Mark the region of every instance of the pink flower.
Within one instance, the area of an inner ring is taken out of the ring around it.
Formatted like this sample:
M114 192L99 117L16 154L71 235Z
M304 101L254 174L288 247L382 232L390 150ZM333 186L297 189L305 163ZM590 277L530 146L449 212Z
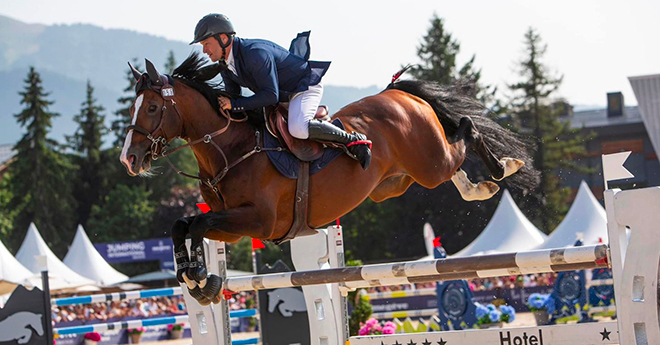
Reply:
M99 333L95 332L85 333L84 339L88 339L89 340L98 342L101 341L101 337Z
M362 336L364 335L368 335L369 333L368 327L366 325L362 327L361 327L358 332L358 335Z
M380 332L382 330L382 326L379 324L375 325L373 328L376 332Z
M171 324L167 326L168 330L168 331L172 331L172 330L174 326L175 325Z
M396 329L395 327L391 327L385 326L382 330L382 334L395 334Z
M384 327L390 327L396 329L396 324L391 321L387 321L389 322L386 322Z
M378 324L378 320L374 319L376 318L371 318L366 321L366 323L369 327L373 327L374 325Z

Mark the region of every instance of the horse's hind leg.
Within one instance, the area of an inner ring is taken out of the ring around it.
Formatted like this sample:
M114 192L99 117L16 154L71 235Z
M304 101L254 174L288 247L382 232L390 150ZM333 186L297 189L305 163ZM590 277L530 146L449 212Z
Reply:
M506 157L499 159L496 157L488 147L472 121L469 117L463 117L460 122L456 135L457 139L461 136L461 140L464 137L470 146L474 149L488 169L493 179L499 181L513 174L524 166L524 162L518 159Z
M481 181L476 184L471 182L465 172L461 168L452 176L451 180L457 188L463 199L467 201L484 200L489 199L499 191L499 186L493 182L489 181Z

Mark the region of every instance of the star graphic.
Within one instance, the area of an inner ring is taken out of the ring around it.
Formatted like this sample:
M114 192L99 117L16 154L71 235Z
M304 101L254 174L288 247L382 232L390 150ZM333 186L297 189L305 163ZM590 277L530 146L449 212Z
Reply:
M398 341L394 341L396 342L392 345L404 345L399 343L398 342Z
M609 337L611 332L608 332L605 327L603 332L599 332L602 336L602 340L610 340L610 338Z
M414 343L412 340L412 338L409 343L406 345L415 345L418 343Z
M432 345L431 341L430 343L426 338L425 341L421 344L424 345Z
M439 342L437 343L440 345L444 345L448 342L446 341L445 341L441 338Z

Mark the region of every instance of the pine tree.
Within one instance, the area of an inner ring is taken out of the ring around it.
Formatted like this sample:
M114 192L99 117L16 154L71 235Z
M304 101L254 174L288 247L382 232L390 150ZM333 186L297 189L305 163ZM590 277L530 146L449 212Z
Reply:
M552 107L551 98L560 87L563 77L555 75L543 61L548 46L542 43L540 34L530 27L524 36L525 55L519 63L520 81L509 86L513 96L511 106L513 122L523 132L531 134L536 145L533 155L535 168L541 172L541 179L538 189L528 198L527 209L532 214L532 218L546 233L555 228L567 211L570 188L562 188L558 173L562 169L580 169L571 159L585 154L586 150L583 144L587 136L577 134L580 130L571 130L569 121L561 121L559 117L562 109Z
M74 186L74 194L78 202L77 222L86 227L92 205L97 205L101 202L103 182L102 172L104 163L101 150L102 138L108 131L104 124L105 117L102 113L105 109L99 105L93 95L94 89L88 80L85 100L82 104L80 113L74 116L74 120L79 126L74 135L67 138L70 146L77 154L76 161L79 168L77 172L77 182Z
M502 107L495 95L497 88L489 85L484 85L480 82L481 70L475 68L475 62L476 56L474 55L459 69L456 63L456 58L460 50L460 43L445 28L443 19L434 14L431 20L431 25L421 44L417 50L417 54L420 59L421 63L412 67L411 72L416 79L435 81L441 84L449 85L460 81L464 86L468 87L472 96L480 100L495 113L499 113Z
M112 122L111 127L112 131L115 133L116 139L113 144L114 147L122 147L126 137L126 129L131 122L132 115L129 110L135 98L135 87L136 81L131 70L129 68L126 73L126 80L128 81L128 85L124 90L124 95L118 99L118 103L123 106L115 112L117 119ZM132 65L138 70L141 70L141 66L138 64L137 59L133 59Z
M177 67L175 58L173 50L170 50L167 57L165 65L165 73L170 74L172 74L175 68Z
M11 190L11 204L16 210L10 244L15 250L22 240L30 222L35 222L45 240L56 253L63 253L72 237L67 235L74 233L73 212L75 204L71 191L71 184L76 181L72 176L72 166L66 157L57 152L59 145L54 141L47 138L52 119L59 115L48 111L48 107L54 103L45 99L50 94L43 91L41 77L31 66L25 82L25 90L19 93L22 97L21 103L24 107L23 111L15 116L20 126L26 128L26 133L13 148L17 151L16 159L9 168L12 177Z

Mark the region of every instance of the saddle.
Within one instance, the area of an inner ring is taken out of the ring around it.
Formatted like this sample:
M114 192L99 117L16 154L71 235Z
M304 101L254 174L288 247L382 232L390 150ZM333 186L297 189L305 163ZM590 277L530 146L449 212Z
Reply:
M296 138L291 135L288 129L288 103L279 103L274 106L267 107L264 113L266 126L267 130L276 138L279 140L280 144L286 148L301 161L306 162L310 162L320 158L323 154L324 144L319 142L311 140L305 140ZM318 107L315 118L324 121L330 121L328 106L322 105Z
M300 160L299 169L296 187L296 194L294 208L294 218L292 226L284 237L271 242L279 245L292 239L299 236L304 236L313 235L318 232L308 226L309 181L310 179L310 162L319 159L323 154L325 144L311 140L303 140L293 137L288 130L288 103L279 103L274 106L266 107L264 114L265 118L266 128L273 136L279 140L280 144L286 148ZM329 113L327 106L322 105L318 107L315 119L320 119L326 121L330 121Z

